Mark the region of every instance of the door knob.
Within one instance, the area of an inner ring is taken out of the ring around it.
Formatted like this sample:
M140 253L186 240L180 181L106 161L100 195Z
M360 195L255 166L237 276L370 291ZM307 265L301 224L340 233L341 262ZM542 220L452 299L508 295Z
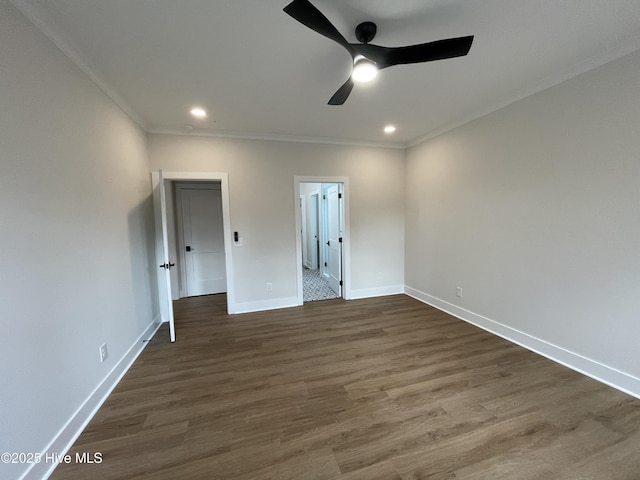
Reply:
M186 251L189 252L191 251L191 246L186 246Z

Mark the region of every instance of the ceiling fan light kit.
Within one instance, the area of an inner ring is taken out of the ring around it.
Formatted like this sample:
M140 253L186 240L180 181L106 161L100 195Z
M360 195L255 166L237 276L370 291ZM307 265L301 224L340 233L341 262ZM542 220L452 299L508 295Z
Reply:
M352 58L354 66L351 76L336 92L329 101L329 105L343 105L350 94L356 82L364 82L372 80L376 76L378 71L395 65L428 62L468 55L474 36L469 36L446 39L422 44L400 47L386 47L368 43L376 36L377 28L375 23L369 21L360 23L355 30L356 38L361 43L349 43L328 19L313 5L307 0L294 0L284 8L285 13L309 28L341 45L348 51Z
M363 57L361 57L354 62L354 66L351 77L354 81L362 83L371 81L377 76L378 70L376 64L367 59Z

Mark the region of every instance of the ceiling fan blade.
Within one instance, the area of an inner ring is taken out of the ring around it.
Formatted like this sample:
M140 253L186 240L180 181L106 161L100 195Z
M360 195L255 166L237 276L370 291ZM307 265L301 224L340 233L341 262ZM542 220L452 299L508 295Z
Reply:
M354 86L354 82L350 77L336 92L331 98L328 103L330 105L340 105L344 104L346 100L349 96Z
M283 10L292 17L304 25L322 35L336 42L346 48L352 56L354 51L353 47L323 14L313 5L307 0L294 0L289 4Z
M467 55L473 42L474 36L467 36L455 38L445 39L422 44L400 47L385 47L369 44L351 44L356 52L363 55L376 63L379 69L400 64L409 64L433 61L463 56Z

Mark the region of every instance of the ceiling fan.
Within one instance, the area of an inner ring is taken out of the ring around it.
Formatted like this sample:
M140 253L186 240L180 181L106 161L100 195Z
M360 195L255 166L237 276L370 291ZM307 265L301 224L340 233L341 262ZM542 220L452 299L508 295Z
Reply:
M323 14L307 0L294 0L283 9L289 15L307 27L343 46L350 54L354 63L352 75L336 92L329 101L329 105L343 105L357 81L367 81L373 79L379 70L396 65L426 62L451 58L467 55L471 47L474 36L469 36L445 39L422 44L400 47L387 47L375 45L368 43L374 38L378 28L374 22L363 22L357 26L355 32L357 40L362 43L349 43Z

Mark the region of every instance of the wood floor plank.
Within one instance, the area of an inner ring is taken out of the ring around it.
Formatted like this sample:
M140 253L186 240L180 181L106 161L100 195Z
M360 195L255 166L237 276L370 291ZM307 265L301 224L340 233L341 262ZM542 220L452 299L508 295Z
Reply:
M357 470L335 477L341 480L401 480L401 478L395 470L394 466L389 462L382 462Z
M351 301L331 300L288 309L228 316L224 294L179 300L174 304L178 342L170 344L166 327L162 327L72 447L70 454L102 453L102 464L61 464L52 475L52 480L99 479L315 480L504 479L515 480L640 479L640 401L403 295Z
M433 480L455 478L455 471L464 467L475 464L488 457L493 457L508 451L529 449L548 444L558 434L556 429L551 425L546 423L536 415L529 414L524 416L496 423L430 444L427 456L424 451L413 451L407 454L399 454L391 461L402 478L411 480L428 478Z
M574 429L553 439L548 443L536 449L528 449L512 450L485 460L480 463L455 471L456 478L468 480L481 480L485 478L500 479L557 479L583 478L584 474L574 476L582 461L588 459L598 451L603 451L620 441L620 435L607 429L591 419L586 419ZM619 478L617 469L609 471L606 475L595 476L595 469L590 476L584 477L596 479L603 478ZM601 463L611 470L613 457ZM561 446L567 442L571 442L571 449L567 450Z

